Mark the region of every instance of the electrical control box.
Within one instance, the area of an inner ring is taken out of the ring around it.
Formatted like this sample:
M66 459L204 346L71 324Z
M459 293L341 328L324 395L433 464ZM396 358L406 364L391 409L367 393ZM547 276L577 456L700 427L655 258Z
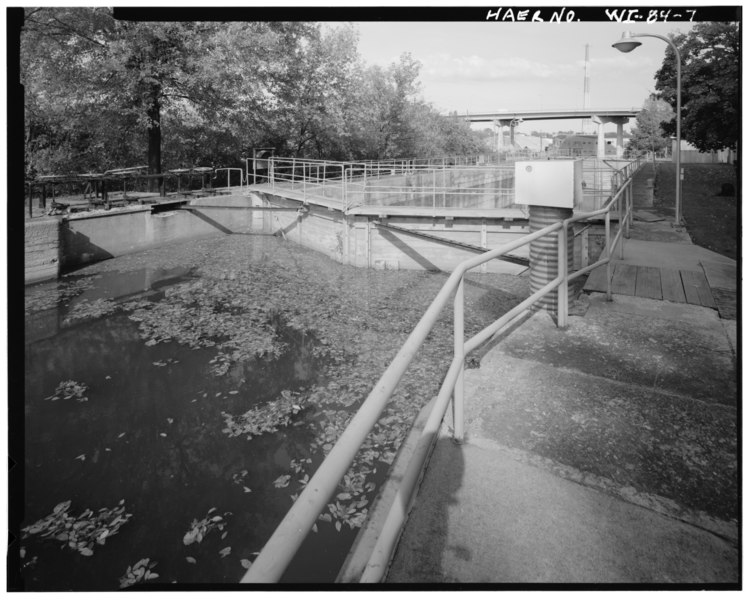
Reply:
M515 192L515 203L526 205L547 206L565 208L573 208L581 202L583 185L582 160L558 160L524 161L515 162L514 184Z

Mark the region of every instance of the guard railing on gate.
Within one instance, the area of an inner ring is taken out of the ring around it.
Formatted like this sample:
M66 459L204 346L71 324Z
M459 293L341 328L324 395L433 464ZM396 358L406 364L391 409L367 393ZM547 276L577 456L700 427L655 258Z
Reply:
M500 162L485 162L485 157L469 158L466 162L457 156L451 159L397 160L357 162L344 162L282 157L271 157L260 162L265 168L247 173L247 184L263 184L305 203L319 204L347 212L363 207L414 208L492 210L516 206L514 195L514 161ZM577 209L587 211L599 209L615 189L616 168L607 161L592 157L583 159L583 197ZM612 159L611 162L622 163L621 159Z
M277 582L335 491L342 477L347 471L360 447L381 415L398 383L449 300L454 296L454 356L432 408L422 435L420 446L414 453L362 578L362 583L379 582L383 578L409 508L407 500L412 494L443 417L453 396L453 430L455 440L463 440L463 398L464 390L463 369L465 357L493 337L550 291L557 290L558 298L557 324L560 328L566 325L568 309L568 282L603 264L610 263L613 252L631 223L631 180L641 163L636 160L621 169L621 184L611 199L602 209L558 222L497 248L463 262L456 267L367 398L242 579L241 583ZM557 276L493 323L469 339L465 341L464 320L464 276L469 270L553 232L557 232L558 254ZM605 214L606 257L574 273L567 274L567 229L575 222L600 216ZM619 233L615 242L610 242L611 211L618 211ZM610 298L610 267L608 292Z

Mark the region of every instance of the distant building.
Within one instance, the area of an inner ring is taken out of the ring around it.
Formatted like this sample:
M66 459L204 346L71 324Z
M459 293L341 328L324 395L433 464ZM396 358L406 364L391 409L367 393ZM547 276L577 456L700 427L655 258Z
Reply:
M555 149L561 154L573 156L597 156L597 152L598 136L589 134L577 134L565 136L559 135L554 142ZM605 140L605 156L616 155L616 147L614 142L610 140Z

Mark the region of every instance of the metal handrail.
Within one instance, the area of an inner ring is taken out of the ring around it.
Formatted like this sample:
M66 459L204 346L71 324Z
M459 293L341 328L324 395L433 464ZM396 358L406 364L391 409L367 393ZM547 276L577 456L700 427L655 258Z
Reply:
M495 195L495 206L483 206L490 210L515 206L513 194L513 163L509 161L488 163L479 161L473 165L469 156L466 162L457 157L448 160L428 159L346 162L286 157L271 157L267 159L266 183L274 189L289 190L305 203L321 204L347 212L361 206L382 206L381 197L388 195L400 195L408 208L419 202L419 206L446 206L446 199L463 197L474 205L486 194ZM586 164L583 169L585 179L584 198L585 208L597 208L616 188L614 167L603 165L603 161L594 158L594 163ZM456 185L449 185L448 173L460 174L463 180ZM398 176L417 176L416 181L408 182L389 178ZM475 181L464 180L470 175ZM536 159L535 155L524 158Z
M227 171L227 186L230 190L231 186L231 171L238 171L240 180L239 186L244 186L244 174L243 169L239 168L217 168L213 171L215 171L215 175L213 179L217 178L219 172L223 171Z
M565 327L568 310L568 283L575 277L610 261L617 243L610 244L610 211L623 202L627 205L624 218L619 218L621 231L631 216L631 178L642 163L635 161L622 169L624 181L612 198L602 209L557 222L483 254L466 260L456 267L360 408L242 579L241 583L273 583L278 581L306 537L351 464L360 447L381 415L397 385L450 298L454 294L454 355L421 437L422 452L414 453L362 578L362 582L378 582L383 576L408 510L408 502L431 444L429 440L436 434L449 402L453 396L453 436L458 440L463 440L463 366L466 355L490 339L545 295L557 288L558 300L557 325ZM558 261L557 276L493 323L468 340L464 341L464 275L470 270L553 232L558 234ZM605 215L607 257L571 275L567 274L567 228L574 222L601 215Z

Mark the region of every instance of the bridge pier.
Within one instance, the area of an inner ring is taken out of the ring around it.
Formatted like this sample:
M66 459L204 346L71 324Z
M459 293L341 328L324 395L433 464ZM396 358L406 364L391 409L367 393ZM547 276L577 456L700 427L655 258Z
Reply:
M512 119L495 119L494 123L498 129L497 136L497 152L500 153L504 152L505 146L503 132L503 127L508 126L509 128L509 147L513 150L515 147L515 129L519 120L514 118Z
M617 128L616 151L616 158L622 158L624 149L623 144L623 125L629 122L629 118L624 116L607 116L593 115L591 120L598 125L597 158L601 159L605 158L605 145L604 124L609 123L616 124Z

